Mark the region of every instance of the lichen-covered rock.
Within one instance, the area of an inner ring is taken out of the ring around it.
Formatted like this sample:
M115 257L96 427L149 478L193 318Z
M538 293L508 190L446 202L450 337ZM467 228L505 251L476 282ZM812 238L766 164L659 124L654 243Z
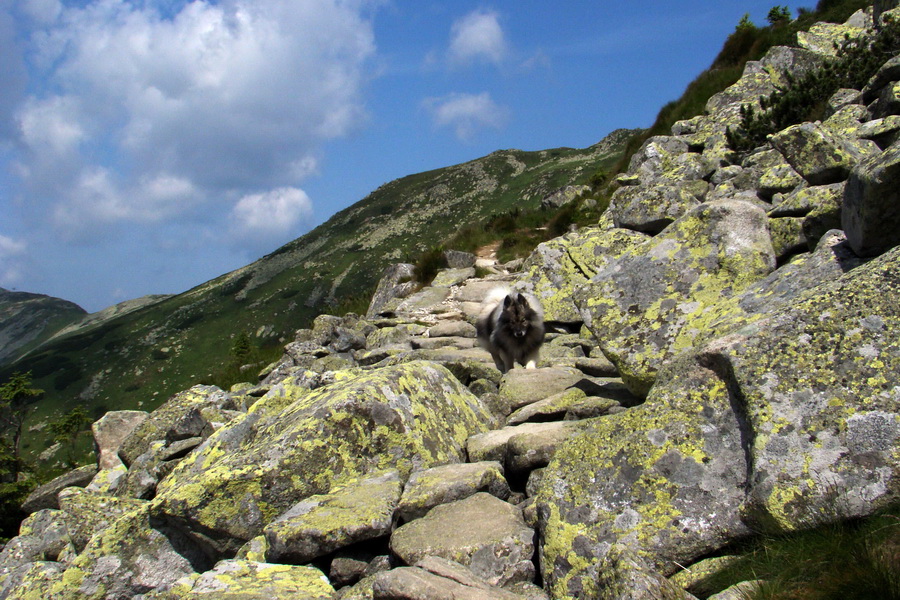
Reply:
M311 496L303 500L265 527L264 532L268 548L267 559L271 562L302 564L356 543L389 535L395 522L394 515L398 505L402 489L398 472L392 472L345 484L327 494Z
M584 376L579 370L567 367L548 367L536 369L513 369L505 373L500 383L500 396L514 410L548 397L572 387L582 380Z
M413 281L415 265L407 263L398 263L390 266L385 269L373 295L366 313L366 318L372 318L380 314L381 310L387 303L396 298L404 298L416 290L417 284Z
M698 196L706 193L705 181L701 194L694 193L690 186L683 183L646 185L619 188L613 196L609 209L617 227L652 234L658 233L670 224L693 208L700 204L701 200Z
M327 492L338 485L374 472L396 468L405 479L414 470L465 460L465 441L472 435L486 430L493 418L484 405L442 366L425 362L412 362L355 375L315 390L278 386L269 392L283 409L276 411L265 410L267 396L259 401L263 408L250 411L247 416L216 432L159 484L154 513L190 533L216 556L235 552L244 542L260 534L267 524L303 498Z
M842 24L823 22L812 25L808 31L798 32L797 40L800 47L827 56L836 56L838 47L844 42L847 37L852 39L860 36L865 31L856 20L853 24L848 23Z
M680 379L662 378L644 404L625 412L594 420L592 427L561 445L545 471L536 497L543 539L542 571L554 597L599 597L596 580L612 545L618 543L631 545L634 552L654 570L675 568L671 560L683 563L723 545L727 539L724 532L746 532L739 518L739 507L744 498L746 479L740 424L730 408L728 391L722 382L708 376L708 369L695 365L680 372Z
M899 490L897 441L900 437L900 397L896 374L900 368L900 344L895 333L900 325L900 306L895 299L900 287L900 250L896 250L809 291L787 306L670 363L642 407L596 421L596 427L559 448L544 474L538 497L544 542L544 571L554 591L561 596L592 585L613 543L627 545L652 568L664 575L758 528L796 530L813 524L867 515L892 502Z
M57 561L59 556L72 542L71 537L65 519L65 514L62 510L44 509L30 515L20 524L19 536L29 536L39 539L41 543L40 550L43 560L52 561ZM4 562L0 560L0 570Z
M207 422L203 414L204 409L213 408L221 408L227 400L226 393L216 386L197 386L176 394L155 410L132 431L123 441L119 451L119 456L128 467L139 457L146 452L154 441L167 439L172 433L177 432L176 439L197 436Z
M524 406L510 415L507 421L508 426L531 421L543 421L558 420L565 416L571 407L586 398L587 394L579 388L570 388L537 402Z
M871 157L856 165L846 185L842 213L842 224L854 252L861 256L875 256L895 246L900 244L900 183L900 144L894 144L880 155Z
M793 125L769 138L773 146L778 149L795 170L812 185L826 185L846 180L855 164L868 156L876 155L880 152L875 144L867 140L855 141L849 138L838 137L821 125L814 123L804 123Z
M406 485L399 506L399 516L406 522L423 516L430 510L436 506L460 500L480 492L486 492L503 500L510 496L510 488L505 478L502 464L496 460L441 466L413 473Z
M391 548L407 565L413 565L427 556L438 556L467 566L478 576L492 585L503 585L514 582L531 580L534 575L534 566L531 560L534 551L533 532L524 522L520 509L489 494L481 492L462 500L435 507L426 516L401 526L394 533L391 539Z
M436 287L448 287L458 285L465 281L474 277L475 273L474 267L465 267L467 268L449 269L444 269L439 271L430 285Z
M65 473L38 487L27 496L22 506L22 510L27 513L32 513L44 509L59 509L58 497L60 491L68 487L86 487L98 473L97 465L86 465Z
M653 382L658 368L671 356L690 345L690 333L682 334L686 323L702 314L723 299L741 292L752 283L768 275L775 268L775 259L765 214L761 208L743 201L718 201L701 205L674 223L663 233L626 253L594 277L589 284L579 289L575 298L585 322L605 354L618 368L623 380L635 395L645 396Z
M588 227L540 244L524 262L518 285L525 291L534 295L541 302L546 321L573 322L581 321L581 317L572 300L573 290L588 280L614 258L647 239L646 235L626 229L605 229Z
M322 571L310 566L296 566L280 564L271 564L242 560L225 560L218 563L212 570L179 580L168 592L154 596L154 600L183 600L209 598L213 600L225 599L230 600L257 600L261 598L301 598L305 600L333 600L335 592Z
M769 220L769 228L774 252L777 260L781 261L794 254L807 251L808 247L808 242L805 236L804 227L805 219L800 217L783 217Z
M106 528L123 515L145 506L147 502L126 498L118 498L90 492L80 488L67 488L60 493L59 498L60 505L71 540L78 552L84 549L91 537L96 533Z
M0 580L0 598L7 600L37 600L51 598L50 591L62 576L64 566L56 562L39 561L24 564L12 570L4 579Z
M61 579L53 584L49 597L70 600L107 600L132 597L155 590L167 591L180 578L209 568L211 564L207 556L183 536L151 518L145 507L125 514L105 529L93 536L85 549L64 572Z

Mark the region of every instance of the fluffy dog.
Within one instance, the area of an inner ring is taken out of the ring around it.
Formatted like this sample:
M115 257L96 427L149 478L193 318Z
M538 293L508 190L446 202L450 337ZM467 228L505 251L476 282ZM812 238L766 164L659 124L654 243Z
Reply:
M480 345L490 353L498 369L503 373L512 369L517 362L527 368L535 368L540 348L543 342L545 333L542 306L533 296L517 292L504 288L498 288L491 291L483 302L481 311L476 323L477 335Z

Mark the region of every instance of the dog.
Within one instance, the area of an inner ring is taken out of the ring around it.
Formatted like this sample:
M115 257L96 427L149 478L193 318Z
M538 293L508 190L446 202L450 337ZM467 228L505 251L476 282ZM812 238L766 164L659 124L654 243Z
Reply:
M545 332L542 306L533 296L503 288L496 288L490 292L483 302L481 311L476 322L477 337L481 346L490 353L497 367L502 374L512 369L516 362L529 369L535 368Z

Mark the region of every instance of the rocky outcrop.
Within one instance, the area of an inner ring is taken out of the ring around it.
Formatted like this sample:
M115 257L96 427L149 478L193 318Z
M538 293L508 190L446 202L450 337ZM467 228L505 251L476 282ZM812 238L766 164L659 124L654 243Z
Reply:
M740 82L709 100L707 114L676 124L671 136L654 136L636 153L602 222L544 243L520 267L490 264L492 275L476 279L470 256L460 256L428 286L406 293L402 266L386 272L381 297L366 317L322 315L285 346L284 356L253 381L227 390L200 386L181 392L151 414L110 414L95 425L100 467L44 488L17 536L0 552L0 597L103 598L297 597L360 600L467 598L637 600L690 598L685 589L736 543L761 531L787 532L871 514L900 498L900 302L900 257L893 178L900 133L900 106L890 100L899 72L891 60L863 90L840 90L829 100L825 121L792 125L744 157L729 147L725 128L739 121L740 109L830 59L835 41L872 25L862 12L844 25L822 24L800 38L802 49L777 48L747 68ZM500 285L531 292L545 304L548 332L537 369L515 369L501 375L485 351L475 346L472 327L486 293ZM760 585L749 573L746 581L710 597L733 598Z

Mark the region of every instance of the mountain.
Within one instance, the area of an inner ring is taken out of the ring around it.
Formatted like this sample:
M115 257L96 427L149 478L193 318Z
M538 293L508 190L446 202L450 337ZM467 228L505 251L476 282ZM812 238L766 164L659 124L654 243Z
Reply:
M81 307L71 302L49 296L24 292L12 291L0 288L0 365L8 363L37 347L65 328L79 321L88 313Z
M514 209L536 209L543 198L566 186L584 183L616 162L634 131L618 130L587 149L563 148L533 152L506 149L463 164L408 176L386 184L313 230L255 262L181 294L114 312L106 317L58 324L73 325L0 373L0 380L15 371L31 372L35 386L47 392L26 424L34 430L23 445L26 456L35 456L49 445L39 424L54 420L76 403L84 405L95 418L112 409L152 409L170 395L193 384L213 380L215 373L230 363L233 341L244 332L256 346L275 356L297 328L309 323L313 317L351 298L367 299L386 266L402 260L411 260L460 229Z

